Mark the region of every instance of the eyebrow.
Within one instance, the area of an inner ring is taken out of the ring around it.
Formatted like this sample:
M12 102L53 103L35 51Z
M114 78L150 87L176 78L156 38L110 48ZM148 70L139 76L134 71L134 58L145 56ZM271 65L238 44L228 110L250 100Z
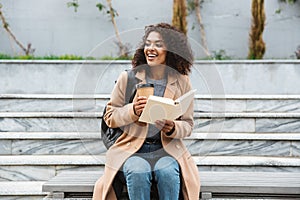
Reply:
M155 40L155 41L147 39L146 42L148 41L151 42L163 42L163 40Z

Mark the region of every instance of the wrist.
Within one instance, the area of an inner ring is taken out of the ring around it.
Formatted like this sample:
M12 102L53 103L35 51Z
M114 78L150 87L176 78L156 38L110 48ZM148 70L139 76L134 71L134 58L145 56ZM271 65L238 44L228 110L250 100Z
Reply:
M168 136L172 135L175 130L175 124L172 129L168 132L165 134Z

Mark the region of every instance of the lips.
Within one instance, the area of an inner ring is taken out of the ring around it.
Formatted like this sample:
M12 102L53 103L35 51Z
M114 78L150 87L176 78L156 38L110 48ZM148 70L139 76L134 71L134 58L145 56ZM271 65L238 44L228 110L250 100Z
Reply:
M152 60L156 58L158 55L153 53L147 53L148 60Z
M150 53L146 55L149 57L156 57L158 55L156 54Z

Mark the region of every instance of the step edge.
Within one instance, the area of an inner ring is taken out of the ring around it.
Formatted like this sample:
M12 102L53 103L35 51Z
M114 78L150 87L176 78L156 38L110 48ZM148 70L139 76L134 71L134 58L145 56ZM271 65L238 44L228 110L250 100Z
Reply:
M105 155L100 155L95 156L91 155L17 155L13 156L9 155L0 156L0 166L34 166L71 165L69 166L76 165L84 166L97 165L104 165L106 160ZM260 156L207 156L192 156L196 164L203 166L207 165L222 166L266 166L268 167L273 166L300 167L300 157L282 157Z
M0 118L101 118L103 113L101 112L0 112ZM224 119L227 118L300 118L300 112L287 113L285 112L262 112L264 113L258 112L238 112L216 113L210 113L203 112L199 113L194 113L194 117L195 119L200 118L209 118L207 119L216 118Z

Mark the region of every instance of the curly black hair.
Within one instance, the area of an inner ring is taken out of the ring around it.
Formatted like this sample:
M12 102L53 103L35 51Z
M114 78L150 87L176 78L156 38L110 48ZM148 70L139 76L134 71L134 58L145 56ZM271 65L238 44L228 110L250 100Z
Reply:
M185 34L169 24L165 23L159 23L159 24L147 26L145 28L145 33L142 39L141 43L135 52L133 57L132 64L133 70L140 66L146 66L147 64L146 58L144 54L144 49L146 40L150 32L158 32L162 37L163 41L167 48L166 63L167 66L173 68L181 74L186 75L191 71L191 67L193 62L193 53L187 38Z

